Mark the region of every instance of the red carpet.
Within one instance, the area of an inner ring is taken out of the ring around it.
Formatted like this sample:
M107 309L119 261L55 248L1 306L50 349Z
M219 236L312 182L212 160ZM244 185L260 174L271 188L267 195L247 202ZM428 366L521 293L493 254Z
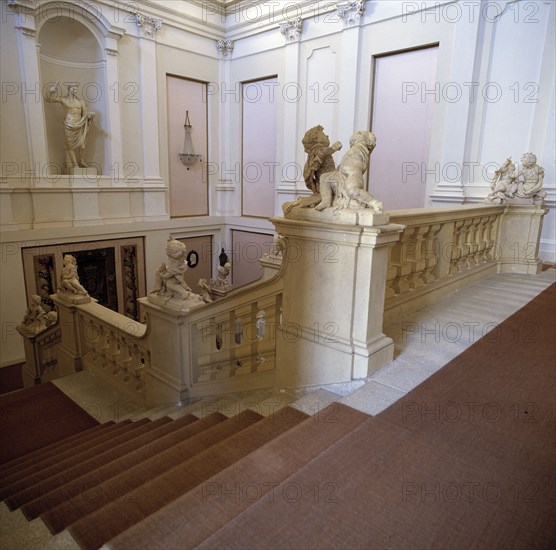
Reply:
M208 548L212 549L384 549L551 549L556 547L556 344L556 285L551 287L379 416L371 417L336 402L311 418L288 407L267 418L250 411L228 419L216 412L202 421L190 416L175 420L146 421L93 428L47 446L42 460L38 451L9 462L1 491L10 506L21 506L27 518L41 517L54 534L67 528L84 550L103 546L116 550Z
M86 429L96 426L98 422L70 399L52 383L48 383L11 393L0 398L0 465L18 457L41 448Z

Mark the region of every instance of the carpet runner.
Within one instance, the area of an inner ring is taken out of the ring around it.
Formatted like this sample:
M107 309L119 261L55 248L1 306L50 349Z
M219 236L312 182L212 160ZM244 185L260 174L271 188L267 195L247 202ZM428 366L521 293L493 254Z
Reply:
M0 493L10 507L20 507L28 520L40 516L53 534L67 529L83 549L108 548L115 550L204 548L208 549L343 548L433 548L460 549L553 548L556 544L556 413L554 399L556 392L556 285L552 286L419 386L375 418L335 402L311 417L289 406L265 418L249 409L230 419L216 412L202 420L190 415L174 420L164 418L84 428L49 442L45 438L44 452L31 448L27 457L19 451L4 465Z

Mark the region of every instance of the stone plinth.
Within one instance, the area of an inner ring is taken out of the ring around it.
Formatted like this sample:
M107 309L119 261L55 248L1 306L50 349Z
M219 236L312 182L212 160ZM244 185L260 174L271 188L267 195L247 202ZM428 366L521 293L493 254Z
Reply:
M177 402L187 399L190 385L190 354L188 334L189 328L186 312L176 311L154 304L145 297L138 300L141 306L141 311L148 316L148 336L150 345L151 359L151 366L145 373L147 393L147 406L163 403Z
M272 219L277 232L286 238L282 324L277 336L277 362L278 384L289 387L334 383L365 377L393 358L393 342L382 333L386 275L390 249L398 240L404 225L388 224L388 214L376 214L369 210L318 213L309 209L294 208L286 218ZM337 220L344 223L335 223L330 220Z
M73 297L71 295L59 294L55 294L50 296L57 307L58 317L58 322L61 329L61 341L58 347L58 359L59 369L61 373L68 374L82 370L82 354L78 323L77 306L81 304L91 302L90 296L77 295Z
M538 255L539 245L544 217L550 209L532 204L514 204L506 207L500 221L497 246L498 268L499 273L537 274L541 271L542 263Z

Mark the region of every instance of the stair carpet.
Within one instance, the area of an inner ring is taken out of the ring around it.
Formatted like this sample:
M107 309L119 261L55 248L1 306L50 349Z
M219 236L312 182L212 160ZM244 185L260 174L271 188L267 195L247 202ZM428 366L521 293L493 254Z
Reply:
M94 549L110 543L114 537L119 548L155 544L145 542L142 534L136 542L116 539L151 517L156 524L160 510L177 509L176 521L184 527L183 514L192 516L184 524L195 525L194 533L188 533L186 547L197 545L258 499L272 491L274 487L370 417L340 403L331 403L311 416L301 409L318 409L302 403L298 406L269 407L267 416L246 407L230 418L207 407L204 418L189 413L174 419L164 415L155 419L145 418L135 421L108 422L86 430L6 463L0 484L0 497L11 510L20 509L28 521L40 517L53 535L66 530L83 549ZM163 531L171 533L175 531L162 520ZM329 402L334 394L327 392L326 398Z

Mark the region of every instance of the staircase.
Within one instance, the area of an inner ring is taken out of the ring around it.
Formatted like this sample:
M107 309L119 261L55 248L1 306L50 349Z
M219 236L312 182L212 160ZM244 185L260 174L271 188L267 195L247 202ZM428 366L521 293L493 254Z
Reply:
M117 409L128 418L113 418L4 465L0 495L11 512L11 532L2 536L2 549L19 548L117 549L262 548L549 548L556 540L552 517L556 510L553 401L554 375L546 356L534 356L545 334L535 332L536 340L518 354L509 348L517 333L512 325L479 354L486 362L474 360L468 365L455 360L415 389L397 392L389 403L379 397L381 408L370 415L347 405L376 402L377 389L390 375L386 369L348 396L356 387L259 392L181 406L163 406L148 411ZM493 402L505 407L503 417L494 424L488 414L454 421L452 404L478 401L479 412ZM525 304L521 276L511 289L508 276L483 287L487 295L499 290ZM509 357L501 373L489 370L488 352ZM99 411L106 411L90 392L82 406L96 402ZM451 297L452 311L457 310L457 299ZM461 318L475 321L468 311ZM531 321L528 317L523 326L529 331ZM477 301L485 300L476 288Z

